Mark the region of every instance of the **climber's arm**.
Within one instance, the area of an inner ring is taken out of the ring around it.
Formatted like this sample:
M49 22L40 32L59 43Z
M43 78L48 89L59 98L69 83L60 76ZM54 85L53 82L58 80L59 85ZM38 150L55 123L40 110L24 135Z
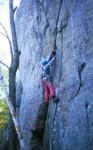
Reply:
M52 57L53 59L56 54L56 51L53 50L53 52L52 50L47 59L48 63L49 62L52 60Z
M51 65L55 59L55 55L50 62L43 67L45 69L47 69L50 65L51 67Z
M48 63L51 59L52 57L52 50L47 59Z

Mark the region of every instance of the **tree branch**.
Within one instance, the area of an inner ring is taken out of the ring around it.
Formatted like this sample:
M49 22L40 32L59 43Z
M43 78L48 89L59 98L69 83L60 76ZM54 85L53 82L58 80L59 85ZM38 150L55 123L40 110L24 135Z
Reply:
M7 67L8 70L9 68L7 65L0 61L0 63L6 67Z
M13 0L9 0L9 4L10 18L10 25L11 29L12 41L14 54L15 56L15 54L18 50L17 40L15 27L14 16L13 2Z
M0 25L3 29L5 33L5 34L1 32L0 33L1 34L6 37L9 43L10 50L11 60L12 62L13 58L13 53L12 44L8 34L7 31L2 23L0 23Z
M13 9L14 12L14 14L17 9L17 6Z
M7 34L6 36L3 32L0 32L0 34L1 34L7 38Z

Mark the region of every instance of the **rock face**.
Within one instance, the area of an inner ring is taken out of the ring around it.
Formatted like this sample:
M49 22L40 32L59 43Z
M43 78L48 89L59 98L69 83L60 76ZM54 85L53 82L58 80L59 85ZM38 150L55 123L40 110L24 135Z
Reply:
M52 102L52 99L49 105L45 131L44 138L44 150L93 150L93 29L93 0L54 0L22 0L19 7L17 11L16 20L16 30L17 34L19 51L21 52L20 59L19 69L20 81L22 83L23 91L21 97L20 118L20 122L24 135L25 141L29 150L30 150L31 129L34 125L38 110L40 105L43 101L43 92L41 80L41 61L42 57L47 55L54 48L55 44L57 48L54 73L53 80L54 85L60 100L58 104Z

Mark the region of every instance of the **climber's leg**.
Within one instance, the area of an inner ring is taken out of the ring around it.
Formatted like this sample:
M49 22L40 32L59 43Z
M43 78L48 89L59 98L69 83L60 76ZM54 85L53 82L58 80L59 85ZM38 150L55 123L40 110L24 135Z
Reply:
M57 101L58 103L59 99L57 96L56 96L54 87L51 83L47 83L47 85L49 89L50 93L53 98L53 101Z
M46 80L42 79L41 78L44 88L44 102L48 103L49 99L49 96L50 92L46 82Z
M51 83L47 83L47 85L49 89L51 96L54 97L55 96L55 92L54 87Z
M48 102L49 100L49 92L50 94L49 89L46 83L44 86L44 92L45 102Z

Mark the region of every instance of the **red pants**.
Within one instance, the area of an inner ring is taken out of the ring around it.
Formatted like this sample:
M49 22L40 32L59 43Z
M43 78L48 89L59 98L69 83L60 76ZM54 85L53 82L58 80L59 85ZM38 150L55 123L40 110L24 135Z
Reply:
M52 84L45 82L47 81L42 80L42 81L44 85L44 101L47 102L49 101L49 96L51 95L53 98L55 96L55 92L54 87Z

